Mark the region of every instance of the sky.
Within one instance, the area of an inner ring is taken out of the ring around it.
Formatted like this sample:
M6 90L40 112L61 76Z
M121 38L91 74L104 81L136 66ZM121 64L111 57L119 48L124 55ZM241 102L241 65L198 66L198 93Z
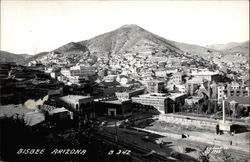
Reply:
M67 43L80 41L92 38L96 36L116 29L126 24L135 24L153 33L170 40L204 46L215 44L222 44L230 42L241 42L249 40L249 0L235 1L155 1L86 1L80 0L76 1L56 0L50 1L46 0L40 1L13 1L1 0L1 50L19 54L23 53L30 54L36 54L40 52L53 50Z

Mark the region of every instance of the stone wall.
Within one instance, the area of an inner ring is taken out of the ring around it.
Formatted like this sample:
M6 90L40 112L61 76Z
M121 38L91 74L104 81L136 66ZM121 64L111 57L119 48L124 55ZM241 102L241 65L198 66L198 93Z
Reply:
M193 119L187 118L179 118L175 116L161 115L159 115L159 120L166 121L164 122L170 123L183 125L190 126L194 126L200 128L212 129L215 130L215 128L218 123L205 120L204 121L200 120Z

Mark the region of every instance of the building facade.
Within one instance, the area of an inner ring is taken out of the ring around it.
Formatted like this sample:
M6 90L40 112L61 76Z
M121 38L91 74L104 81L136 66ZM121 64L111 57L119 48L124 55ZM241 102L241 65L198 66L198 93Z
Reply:
M94 103L94 98L90 96L74 95L67 95L69 96L64 96L59 98L60 102L59 104L64 107L73 112L73 120L75 120L79 125L79 129L81 129L84 124L88 123L91 119L95 118Z
M144 83L147 89L147 92L152 93L161 93L163 92L165 88L164 81L156 80L147 80L149 81L145 81Z
M116 92L115 94L118 99L132 99L130 98L144 93L145 89L145 87L141 87L143 88L133 89L135 90L130 90L122 92Z
M98 115L102 115L111 117L116 118L126 118L132 115L132 104L131 100L100 100L96 102L95 101L96 107L96 112Z
M248 87L244 85L240 85L239 83L233 82L231 84L227 83L229 84L220 84L218 87L218 103L222 103L223 98L226 99L229 97L249 97L250 95L249 87Z

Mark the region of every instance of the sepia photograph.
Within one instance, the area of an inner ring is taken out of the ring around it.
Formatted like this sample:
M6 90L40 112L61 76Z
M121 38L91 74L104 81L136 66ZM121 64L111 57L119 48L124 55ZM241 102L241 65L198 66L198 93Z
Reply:
M113 162L170 162L174 161L197 162L250 162L250 126L249 29L249 0L216 0L210 1L176 0L163 0L159 1L147 0L136 1L128 0L40 0L36 1L26 0L0 0L1 13L0 26L1 31L0 52L0 161L26 161Z

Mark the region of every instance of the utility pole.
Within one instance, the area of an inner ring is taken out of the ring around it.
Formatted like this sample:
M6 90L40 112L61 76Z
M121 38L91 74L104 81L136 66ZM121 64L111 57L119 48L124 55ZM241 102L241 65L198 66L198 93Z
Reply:
M223 119L223 123L225 123L225 101L223 97L222 105Z
M115 142L118 142L118 134L117 125L117 121L115 121L115 129L116 133L115 138Z

